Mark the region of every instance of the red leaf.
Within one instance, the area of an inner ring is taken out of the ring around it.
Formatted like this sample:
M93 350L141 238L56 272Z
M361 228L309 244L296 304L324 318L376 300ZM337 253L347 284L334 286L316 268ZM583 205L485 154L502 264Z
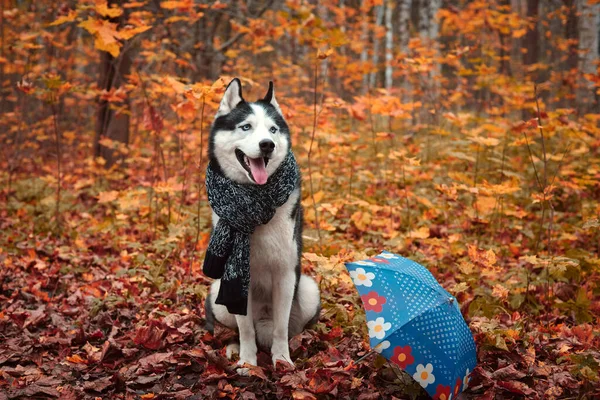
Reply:
M295 400L316 400L316 397L311 393L307 391L303 390L295 390L292 394L292 398Z
M536 392L524 383L517 381L500 381L496 382L497 386L510 392L522 395L529 396L526 398L533 399L537 399L538 397Z
M150 326L144 326L138 329L133 340L135 344L143 346L148 349L155 350L159 349L162 345L163 338L165 334L166 330L158 327L157 324L161 324L154 321L150 321Z

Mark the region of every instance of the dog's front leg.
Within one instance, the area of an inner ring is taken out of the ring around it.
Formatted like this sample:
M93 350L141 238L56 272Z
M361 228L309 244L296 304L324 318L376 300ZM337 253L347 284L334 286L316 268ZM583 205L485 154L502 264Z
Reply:
M289 334L289 321L294 292L295 280L295 274L294 270L283 268L277 272L273 278L273 292L272 296L273 306L273 339L271 351L272 355L272 360L275 366L277 361L281 360L293 365L289 351L288 332Z
M257 356L256 335L253 321L252 302L251 294L249 293L247 311L247 315L237 315L235 316L239 332L240 350L238 365L242 365L246 363L255 366L257 365ZM239 368L237 372L244 376L247 372L247 370L243 368Z

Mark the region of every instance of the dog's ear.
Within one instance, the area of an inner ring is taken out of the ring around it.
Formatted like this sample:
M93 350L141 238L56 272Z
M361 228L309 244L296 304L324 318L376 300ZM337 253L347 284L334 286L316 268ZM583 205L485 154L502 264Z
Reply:
M218 108L216 116L217 117L228 114L232 110L241 102L245 101L242 96L242 89L240 80L238 78L234 78L228 85Z
M279 106L275 97L274 88L273 82L271 80L269 83L269 87L267 93L263 99L263 101L274 106L279 113L282 114L281 110Z

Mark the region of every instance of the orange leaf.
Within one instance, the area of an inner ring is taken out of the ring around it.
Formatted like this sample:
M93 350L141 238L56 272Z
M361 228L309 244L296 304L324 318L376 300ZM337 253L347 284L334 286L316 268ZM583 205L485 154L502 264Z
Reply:
M321 60L323 60L327 58L332 54L333 54L333 49L329 49L324 52L320 52L322 51L318 50L317 58Z
M127 40L138 34L142 33L152 28L152 26L143 25L135 28L127 27L123 28L120 32L119 30L119 35L123 40Z
M75 20L77 16L77 12L74 10L69 10L68 14L66 16L62 16L56 19L56 20L49 24L49 26L55 26L74 21Z
M114 18L120 16L123 12L123 10L119 7L113 4L110 8L109 8L107 4L107 0L96 0L96 12L101 15L107 17Z
M66 360L72 363L80 364L82 363L86 363L87 361L79 356L79 355L76 354L72 356L66 358Z
M193 4L192 0L184 0L180 1L164 1L160 3L160 7L166 9L173 9L188 8L192 8Z
M117 191L106 191L108 192L103 192L99 193L98 198L98 202L101 203L108 203L113 201L117 199L119 192Z
M99 20L90 17L85 21L80 23L79 26L84 28L95 37L95 47L99 50L109 52L113 57L117 57L119 54L121 45L118 41L119 33L116 29L117 24L103 20Z

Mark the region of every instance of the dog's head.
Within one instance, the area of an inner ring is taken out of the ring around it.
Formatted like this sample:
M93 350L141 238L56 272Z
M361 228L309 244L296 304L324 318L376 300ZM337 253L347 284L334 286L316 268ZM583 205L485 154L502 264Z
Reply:
M235 78L229 84L220 103L216 116L211 128L209 155L212 163L218 168L230 179L236 182L262 185L266 183L269 176L273 174L286 156L290 148L289 130L276 99L272 82L270 82L268 90L264 98L256 102L249 103L243 99L240 79Z

